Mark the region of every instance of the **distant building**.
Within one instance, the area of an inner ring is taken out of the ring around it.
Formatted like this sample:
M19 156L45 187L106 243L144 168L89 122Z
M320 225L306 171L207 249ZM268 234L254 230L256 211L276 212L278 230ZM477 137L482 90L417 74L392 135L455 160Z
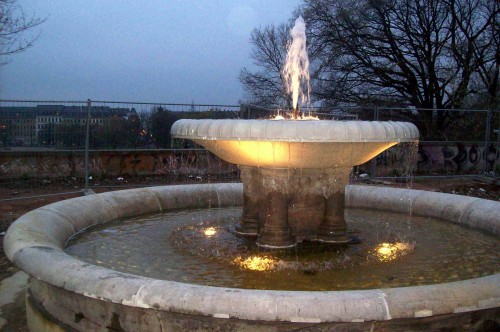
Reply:
M46 105L38 105L33 107L17 106L0 106L0 135L6 136L8 145L25 146L35 146L39 144L39 134L48 125L58 125L65 124L86 125L87 111L86 106ZM126 119L132 114L136 114L135 109L123 108L112 108L108 106L92 106L90 112L90 124L103 125L113 117L121 117ZM6 144L4 139L4 143L0 139L0 144Z

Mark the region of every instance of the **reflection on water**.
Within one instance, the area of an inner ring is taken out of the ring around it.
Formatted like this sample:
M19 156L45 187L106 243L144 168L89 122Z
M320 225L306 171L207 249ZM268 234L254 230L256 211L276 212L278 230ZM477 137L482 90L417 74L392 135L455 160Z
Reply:
M239 256L232 261L237 265L244 269L255 271L265 271L272 270L276 267L276 263L274 259L267 256L259 256L255 255L249 257L245 259Z
M386 262L394 260L403 255L405 255L409 252L414 248L414 244L398 242L394 243L389 243L385 242L378 245L375 249L374 253L378 258L382 262Z
M455 281L492 274L500 271L499 240L491 236L453 224L425 218L373 211L359 210L346 211L347 220L351 235L357 237L362 242L354 245L331 246L306 241L293 250L285 251L266 251L258 248L253 242L235 235L231 231L237 223L241 214L241 208L225 208L167 213L120 221L91 228L71 239L65 251L90 263L129 273L162 279L224 287L294 290L340 290L406 286Z
M204 235L208 237L214 236L217 232L216 228L214 227L208 227L203 230Z

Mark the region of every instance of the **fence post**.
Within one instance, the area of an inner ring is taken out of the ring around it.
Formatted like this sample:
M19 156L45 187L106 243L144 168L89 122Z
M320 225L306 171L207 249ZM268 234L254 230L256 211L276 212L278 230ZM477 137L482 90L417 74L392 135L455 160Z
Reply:
M497 172L497 160L498 160L497 156L499 152L498 153L498 149L500 149L500 118L498 115L497 117L498 121L497 125L497 129L493 131L497 135L497 139L495 149L495 156L493 166L493 176L497 176L499 175Z
M486 131L485 136L484 151L483 155L484 157L484 161L483 174L486 174L488 171L488 165L487 161L488 155L488 150L490 145L491 135L491 130L492 110L490 109L487 110L486 123Z
M85 191L89 190L88 186L89 176L89 135L90 121L91 101L89 98L87 101L87 111L85 125L86 123L85 136L85 159L84 163L85 171Z
M371 167L370 174L372 179L375 178L376 170L376 160L377 156L376 156L372 159L371 163ZM374 121L378 121L379 119L379 107L377 106L374 111Z

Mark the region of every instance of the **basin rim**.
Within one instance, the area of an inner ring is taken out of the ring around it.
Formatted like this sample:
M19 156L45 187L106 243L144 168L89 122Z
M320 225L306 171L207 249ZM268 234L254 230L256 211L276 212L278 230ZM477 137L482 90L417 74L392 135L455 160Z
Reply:
M343 322L385 320L472 311L500 306L500 274L496 274L457 282L420 286L380 289L345 291L292 291L258 290L212 287L149 278L114 271L86 263L66 254L63 250L66 235L63 230L66 224L74 233L104 220L91 219L86 223L72 215L73 206L81 206L79 215L98 213L102 216L110 215L108 222L126 216L131 205L140 206L145 214L179 208L180 204L192 203L191 208L207 207L217 201L220 207L241 205L242 184L203 184L170 186L133 189L75 198L51 204L28 213L17 220L9 229L4 240L5 253L12 261L31 276L52 286L61 288L83 296L129 306L189 314L250 320L304 322ZM346 188L346 204L353 207L380 207L396 196L400 201L390 203L393 208L399 204L403 212L410 203L415 214L438 213L450 208L450 203L463 212L446 211L447 215L459 215L458 219L447 221L472 225L497 235L500 227L500 202L461 196L415 190L351 185ZM433 202L435 212L424 205L426 201ZM54 229L53 222L61 222L60 226Z
M409 122L385 121L365 121L301 120L253 120L231 119L181 119L172 124L171 135L176 138L198 140L227 140L250 141L295 142L306 143L351 142L416 142L419 138L419 132L416 126Z

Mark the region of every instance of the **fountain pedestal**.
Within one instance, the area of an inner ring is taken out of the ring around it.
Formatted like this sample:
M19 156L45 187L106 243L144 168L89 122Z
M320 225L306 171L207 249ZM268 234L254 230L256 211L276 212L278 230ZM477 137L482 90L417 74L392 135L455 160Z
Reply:
M240 177L243 183L243 205L244 207L240 223L235 229L235 232L241 235L250 236L258 236L260 228L259 222L260 198L255 193L260 192L260 186L258 181L258 168L254 167L250 167L240 166Z
M350 238L346 235L347 229L346 223L344 218L345 200L344 190L343 192L334 193L325 199L324 215L320 226L318 230L317 240L321 242L332 243L346 243L350 241Z
M287 248L295 246L297 242L304 240L318 241L330 243L345 243L350 240L346 235L347 228L344 218L344 191L349 178L351 167L346 167L319 169L268 168L240 166L243 188L243 212L240 225L234 230L241 235L259 236L255 244L267 248Z

